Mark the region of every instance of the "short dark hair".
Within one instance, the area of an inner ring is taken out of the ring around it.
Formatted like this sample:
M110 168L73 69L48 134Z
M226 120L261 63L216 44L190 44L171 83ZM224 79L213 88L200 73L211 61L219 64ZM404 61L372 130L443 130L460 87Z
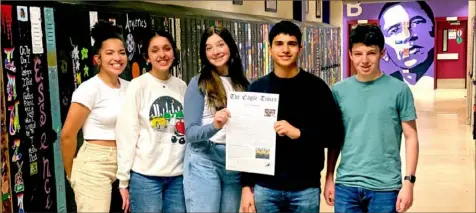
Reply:
M371 46L375 45L379 47L381 52L383 50L385 42L384 37L384 36L381 30L378 26L370 24L359 24L350 32L349 45L349 50L352 50L353 45L358 43L362 43L366 45L367 46Z
M285 34L296 37L299 44L301 47L302 33L300 29L297 25L290 21L280 21L273 26L269 33L268 39L271 46L272 46L273 39L278 35L281 34Z
M155 31L151 30L147 31L145 36L145 40L144 40L146 45L143 45L141 50L145 59L147 60L149 58L148 53L148 49L150 45L151 40L155 37L157 36L164 37L171 43L173 50L174 56L174 60L171 66L171 68L178 65L180 62L180 55L178 51L177 46L172 36L167 32L163 30L159 30Z
M124 45L124 40L121 34L122 34L121 30L117 27L111 23L103 20L99 20L93 27L91 31L91 36L92 36L94 40L94 44L92 48L94 54L98 54L102 46L103 42L109 39L117 39L121 40Z

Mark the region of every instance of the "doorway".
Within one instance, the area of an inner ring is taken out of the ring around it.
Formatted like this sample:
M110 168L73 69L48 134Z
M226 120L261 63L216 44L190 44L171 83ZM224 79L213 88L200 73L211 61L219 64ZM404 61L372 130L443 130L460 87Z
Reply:
M436 76L435 81L435 88L462 89L466 88L467 53L467 18L459 18L456 20L448 20L445 18L436 18L436 30L437 34L436 39L436 57L435 72Z
M367 23L368 24L377 25L378 27L378 20L349 20L347 26L347 37L346 35L347 40L347 44L349 44L350 33L352 29L353 29L359 24ZM352 65L351 61L350 60L350 55L348 50L344 50L346 51L347 59L349 63L348 64L347 76L350 77L356 73L355 69Z

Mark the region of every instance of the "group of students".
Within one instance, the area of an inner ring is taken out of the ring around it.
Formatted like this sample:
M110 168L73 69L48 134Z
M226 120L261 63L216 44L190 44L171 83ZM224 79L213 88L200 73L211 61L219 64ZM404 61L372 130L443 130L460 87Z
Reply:
M416 115L412 94L406 84L380 72L379 61L384 53L384 38L379 28L371 25L358 25L350 34L349 54L357 74L334 85L332 89L321 79L298 67L297 63L302 46L302 34L298 26L288 21L278 22L269 32L269 52L273 62L273 71L251 83L245 76L238 48L229 31L221 26L211 26L204 32L200 41L200 60L202 65L198 75L192 78L188 85L182 80L171 75L171 69L180 63L176 45L171 35L164 31L150 31L141 51L147 62L147 72L129 82L119 77L128 63L124 42L117 27L101 20L92 29L94 60L99 70L98 74L81 84L73 93L71 104L61 135L62 154L67 177L74 191L78 212L110 212L112 182L118 179L124 212L320 212L321 176L327 147L327 175L323 193L328 205L333 205L336 212L404 212L411 206L413 199L413 187L418 154L418 142L415 123ZM276 136L275 176L230 171L225 169L226 131L227 120L231 115L227 108L227 94L231 91L244 91L279 94L278 120L275 125ZM400 146L402 131L405 136L407 160L405 181L402 185L401 174ZM82 129L84 141L76 156L77 134ZM339 154L341 158L334 182L334 172Z

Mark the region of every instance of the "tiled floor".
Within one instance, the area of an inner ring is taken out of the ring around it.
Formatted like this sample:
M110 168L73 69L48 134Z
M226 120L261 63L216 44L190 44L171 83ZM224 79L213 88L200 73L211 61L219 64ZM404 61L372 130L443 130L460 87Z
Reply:
M459 89L448 89L446 90L436 90L435 95L434 102L428 101L423 101L415 96L417 108L418 118L417 122L420 146L420 152L417 170L417 182L414 189L414 201L413 206L407 212L476 212L475 204L476 200L475 191L475 142L472 138L472 133L471 126L465 124L465 107L466 101L465 99L466 91ZM333 207L328 206L321 194L321 212L333 212ZM402 141L402 171L405 171L405 148L404 141ZM326 171L324 168L322 174L324 177ZM324 184L324 178L320 181Z

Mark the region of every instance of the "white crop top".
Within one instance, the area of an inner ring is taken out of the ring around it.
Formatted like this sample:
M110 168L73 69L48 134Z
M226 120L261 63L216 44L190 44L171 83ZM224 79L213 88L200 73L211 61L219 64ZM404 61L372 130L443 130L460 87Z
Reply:
M125 96L125 92L129 83L129 82L123 79L119 78L120 82L120 88L112 88L107 85L96 75L95 76L84 82L73 92L72 98L72 102L78 103L83 105L91 111L82 127L83 137L86 140L116 140L115 130L116 120Z

